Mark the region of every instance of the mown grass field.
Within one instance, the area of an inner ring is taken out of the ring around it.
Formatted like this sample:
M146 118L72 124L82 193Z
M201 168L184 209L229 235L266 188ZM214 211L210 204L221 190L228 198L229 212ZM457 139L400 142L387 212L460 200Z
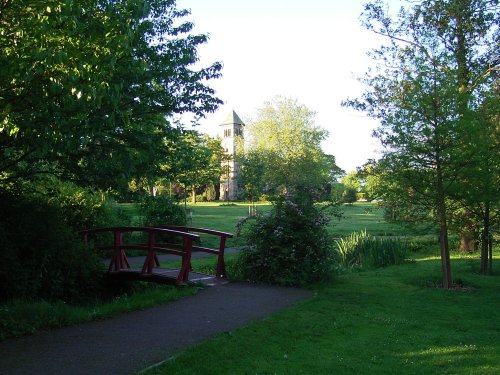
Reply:
M330 228L332 233L340 236L349 234L353 232L366 229L369 234L378 235L395 235L403 233L403 229L398 225L389 223L384 219L384 211L375 203L363 202L359 202L351 205L344 205L341 207L344 213L343 217L339 220L333 218L330 223ZM211 202L203 202L187 206L192 209L193 215L193 226L207 227L230 232L234 232L236 224L240 219L248 216L249 206L247 203L235 203L234 205L226 206ZM271 208L271 203L257 203L256 208L258 213L265 212Z
M384 211L375 203L359 202L351 205L343 205L342 208L344 215L340 220L336 219L332 219L330 223L330 231L334 237L340 237L348 235L355 231L365 230L372 235L400 235L404 234L404 229L398 225L389 223L384 218ZM200 202L196 204L189 204L186 206L192 210L192 226L197 227L208 228L235 234L237 223L242 219L248 216L249 210L249 204L240 202L229 205L222 205L217 202ZM132 204L121 204L120 207L131 217L133 225L140 225L142 219L136 206ZM235 237L228 241L228 247L240 246L244 244L243 238ZM268 211L271 207L270 203L263 202L256 205L257 212L262 213Z
M224 333L169 360L160 367L149 370L147 374L382 374L500 374L500 276L481 276L476 273L479 263L477 257L454 256L452 263L455 280L464 283L464 289L449 291L437 287L440 281L440 261L436 256L415 254L416 260L403 265L340 275L330 284L313 286L315 297L279 314L237 330ZM497 250L495 262L500 258Z
M340 220L334 219L330 222L330 230L334 236L339 237L347 235L353 232L366 230L368 234L380 236L387 235L400 235L404 234L404 230L401 226L387 222L384 218L384 210L376 203L362 202L358 202L351 205L343 205L342 208L344 215Z

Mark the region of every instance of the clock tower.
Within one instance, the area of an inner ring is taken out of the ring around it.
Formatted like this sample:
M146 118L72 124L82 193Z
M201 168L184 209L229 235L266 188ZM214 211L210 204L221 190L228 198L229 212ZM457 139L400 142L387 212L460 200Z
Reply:
M222 123L219 125L220 129L221 144L224 151L224 154L222 162L222 172L220 184L220 200L233 201L237 199L238 195L238 180L240 169L239 163L236 160L237 146L242 145L244 124L234 110L231 111Z

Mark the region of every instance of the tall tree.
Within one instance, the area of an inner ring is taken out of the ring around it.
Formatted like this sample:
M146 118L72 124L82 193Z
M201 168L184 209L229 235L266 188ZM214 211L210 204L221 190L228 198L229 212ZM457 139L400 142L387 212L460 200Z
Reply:
M215 109L220 103L206 82L220 75L221 65L216 63L211 66L197 70L193 68L198 59L197 48L208 40L206 35L191 35L192 24L182 20L189 12L176 8L174 0L51 0L43 2L23 1L3 1L0 10L0 124L0 177L3 183L20 178L28 178L38 173L56 173L71 179L105 188L114 182L126 182L131 176L139 174L146 159L152 161L171 131L171 122L164 120L175 114L190 112L200 115Z
M244 197L252 202L252 203L258 200L259 196L263 194L265 183L264 177L265 165L259 153L253 150L250 150L245 153L243 157L240 157L240 174L238 182L239 184L239 190L244 192Z
M456 71L456 82L458 86L458 111L462 143L460 147L462 158L458 156L454 159L463 161L457 167L462 169L462 184L453 197L461 201L463 208L457 211L462 215L455 215L462 226L460 230L462 237L462 243L466 249L468 244L477 240L477 228L483 225L483 243L489 235L489 224L491 220L490 207L498 205L498 189L494 188L496 179L498 179L498 162L494 163L498 154L498 129L492 131L491 123L498 111L498 80L500 36L499 28L500 20L498 1L475 0L433 1L426 0L420 7L421 15L436 32L439 39L445 44L453 60ZM483 259L486 254L482 254L481 265L489 263ZM439 7L439 12L428 11ZM487 273L482 265L480 272ZM449 20L445 24L443 18Z
M171 144L171 154L173 157L168 164L164 164L163 168L166 173L168 180L179 182L186 188L191 188L193 203L196 203L196 189L204 185L210 184L214 184L220 180L221 172L221 162L223 151L221 146L220 139L214 139L205 134L202 134L194 130L183 130L179 138Z
M369 88L360 99L347 101L343 103L366 112L381 121L381 127L374 132L386 149L381 165L387 170L386 177L392 182L386 185L398 189L408 203L434 209L439 230L443 277L443 286L449 289L452 285L451 269L448 244L448 224L449 199L457 189L466 154L471 148L464 148L461 139L470 130L471 122L467 120L471 110L468 106L472 91L482 89L487 83L483 80L491 75L492 66L499 63L491 60L492 50L486 40L493 37L492 33L486 33L496 10L496 1L473 1L474 10L466 12L464 6L467 2L460 0L428 0L401 10L396 17L392 17L380 0L365 5L364 22L368 29L387 37L388 44L372 52L371 56L380 63L375 70L367 73L363 81ZM469 77L474 74L481 78L472 86ZM469 58L474 50L474 59ZM466 43L475 43L472 47Z
M247 123L247 149L253 159L260 158L259 163L262 167L264 184L268 193L273 194L278 194L300 188L310 188L318 193L323 186L330 182L331 158L322 151L320 142L328 135L326 131L315 124L314 119L315 113L295 100L282 97L276 97L272 100L264 103L263 107L258 110L256 118Z

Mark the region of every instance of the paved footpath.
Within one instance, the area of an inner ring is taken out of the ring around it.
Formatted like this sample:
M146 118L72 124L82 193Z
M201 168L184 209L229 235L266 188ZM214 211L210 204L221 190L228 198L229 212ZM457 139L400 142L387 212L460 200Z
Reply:
M183 349L201 342L219 333L245 325L252 321L264 318L312 296L311 292L301 289L267 286L243 283L229 283L200 290L197 294L153 308L142 311L124 314L111 319L74 326L26 337L0 342L0 374L5 375L28 374L69 374L73 375L82 374L134 374L143 369L169 358Z

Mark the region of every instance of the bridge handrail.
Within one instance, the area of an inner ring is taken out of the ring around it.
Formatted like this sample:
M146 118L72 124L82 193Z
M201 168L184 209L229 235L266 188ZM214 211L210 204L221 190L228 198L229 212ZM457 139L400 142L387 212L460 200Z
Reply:
M154 228L158 228L175 230L187 232L203 233L206 234L218 236L220 237L231 238L233 237L233 234L225 232L210 229L194 227L186 226L164 225L159 225Z
M184 281L188 281L189 272L191 268L191 256L194 240L199 240L199 235L173 229L150 227L139 227L125 226L121 227L97 228L83 231L79 233L83 236L84 245L89 245L89 235L108 232L113 233L114 241L113 246L99 246L98 249L105 249L114 250L108 270L108 272L117 272L127 268L130 269L130 265L123 249L127 249L148 250L141 273L147 275L152 275L154 267L159 267L159 261L156 252L167 253L182 256L182 261L181 268L176 279L176 285ZM147 243L131 244L125 244L123 241L123 234L128 232L143 232L148 234ZM182 238L182 244L156 244L156 234L172 235L177 236Z
M197 251L213 254L218 256L216 274L216 278L221 278L225 276L225 264L224 257L226 241L227 238L232 238L233 234L225 232L209 229L186 226L164 225L160 225L156 228L160 228L174 230L189 232L199 233L211 235L219 237L219 248L217 249L193 245L192 250Z
M122 233L129 232L141 232L167 234L176 235L185 238L189 238L194 241L199 240L201 236L194 234L185 231L165 228L157 227L133 226L123 226L121 227L111 227L97 228L85 230L80 232L83 237L85 244L89 234L107 232L118 232Z

